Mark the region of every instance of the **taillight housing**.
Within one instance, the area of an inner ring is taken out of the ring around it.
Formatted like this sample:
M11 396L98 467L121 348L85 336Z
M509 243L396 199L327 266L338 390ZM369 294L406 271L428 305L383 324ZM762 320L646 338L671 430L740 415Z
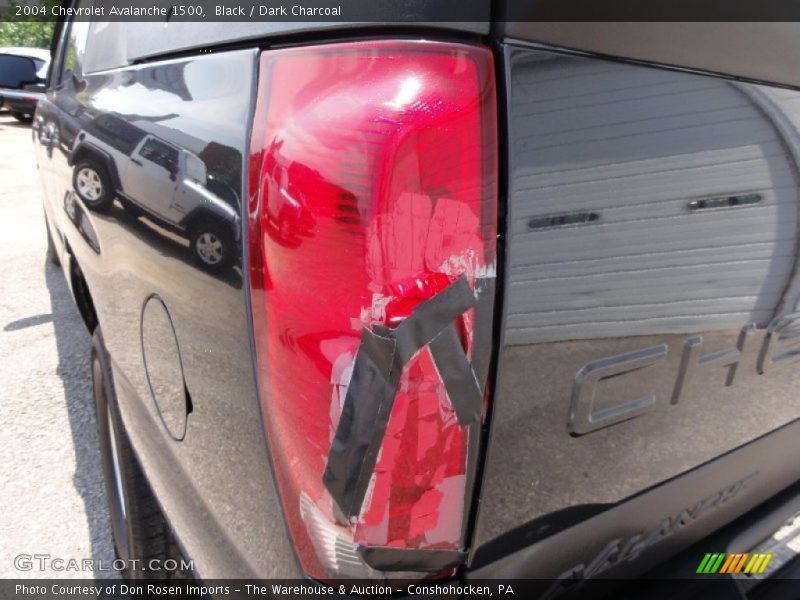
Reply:
M492 57L487 48L462 44L404 41L374 41L266 51L261 55L259 89L252 137L249 179L249 265L257 367L264 420L280 495L300 562L309 575L321 579L446 572L461 563L485 402L493 315L497 217L496 99Z

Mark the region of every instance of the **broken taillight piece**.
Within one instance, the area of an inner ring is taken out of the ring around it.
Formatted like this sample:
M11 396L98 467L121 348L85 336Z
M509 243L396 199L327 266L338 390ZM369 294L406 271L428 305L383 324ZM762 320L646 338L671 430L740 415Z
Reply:
M460 563L478 450L492 332L497 217L496 112L492 55L487 48L459 44L377 40L263 52L250 159L250 281L261 404L280 494L301 565L312 577L380 577L390 573L440 573Z

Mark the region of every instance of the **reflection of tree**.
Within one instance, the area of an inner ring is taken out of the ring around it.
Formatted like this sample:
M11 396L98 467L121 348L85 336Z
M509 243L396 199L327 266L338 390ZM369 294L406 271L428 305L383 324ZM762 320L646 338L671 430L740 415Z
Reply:
M161 90L175 95L184 101L189 101L193 99L191 93L186 85L184 71L186 64L183 63L179 64L170 64L151 69L145 69L132 73L132 78L123 85L133 85L137 83L141 84L150 92L157 90Z
M129 121L142 121L157 122L170 120L179 116L177 113L169 113L164 115L152 116L147 116L129 113L119 113L118 116ZM108 113L111 114L118 114L116 113Z
M70 27L69 41L66 46L64 54L64 77L68 75L76 77L82 77L82 64L88 32L89 23L84 21L75 21Z
M126 154L130 155L138 144L145 136L147 132L126 120L113 113L106 113L99 116L85 127L88 132L117 150Z
M238 150L232 147L223 145L212 141L199 153L199 158L205 163L208 170L208 174L216 179L224 182L234 190L238 190L241 186L242 169L241 171L242 155Z

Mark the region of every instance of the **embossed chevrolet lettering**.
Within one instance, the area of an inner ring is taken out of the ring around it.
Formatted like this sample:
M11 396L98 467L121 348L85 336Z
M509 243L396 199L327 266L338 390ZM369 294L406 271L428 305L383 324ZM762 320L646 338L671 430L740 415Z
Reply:
M703 337L699 334L688 339L683 343L680 362L670 396L671 405L676 405L683 399L689 382L705 369L713 367L728 367L725 386L732 386L743 369L750 369L761 376L800 357L800 311L773 318L766 329L759 329L755 323L749 323L741 328L735 348L703 354ZM569 432L577 436L592 432L642 415L652 410L659 400L655 392L640 398L621 400L609 407L597 410L593 407L597 388L602 381L612 377L620 377L649 367L668 355L669 348L666 343L593 361L580 368L574 380L568 426Z
M731 484L726 486L686 507L676 514L666 516L650 529L629 535L621 536L609 541L592 559L569 568L556 578L553 584L540 599L549 600L560 596L566 592L575 592L588 580L596 577L615 567L637 559L642 553L699 519L709 512L722 506L740 494L758 475L756 471Z

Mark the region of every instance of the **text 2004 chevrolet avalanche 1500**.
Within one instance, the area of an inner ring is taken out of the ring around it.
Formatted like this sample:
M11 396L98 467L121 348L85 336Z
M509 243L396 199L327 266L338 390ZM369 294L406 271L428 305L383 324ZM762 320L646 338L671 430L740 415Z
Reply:
M800 408L794 359L799 351L800 103L796 28L777 24L442 23L433 25L240 23L233 24L75 22L59 23L48 93L37 109L33 133L43 185L50 258L61 264L92 338L95 394L116 548L121 557L142 559L182 551L200 577L431 578L531 577L564 581L563 591L590 577L636 577L712 534L775 521L792 504L777 501L800 477ZM753 552L772 530L726 551Z

